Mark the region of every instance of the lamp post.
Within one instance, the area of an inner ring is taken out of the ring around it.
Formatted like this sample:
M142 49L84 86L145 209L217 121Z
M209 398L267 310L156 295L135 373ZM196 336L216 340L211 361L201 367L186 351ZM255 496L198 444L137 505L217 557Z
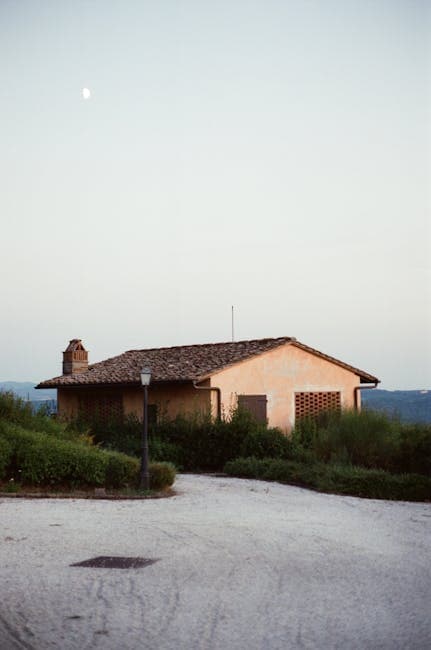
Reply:
M148 446L148 389L151 379L151 369L148 367L143 367L140 374L141 379L141 383L144 389L143 425L142 432L142 457L141 464L140 485L141 489L148 490L150 486L149 475Z

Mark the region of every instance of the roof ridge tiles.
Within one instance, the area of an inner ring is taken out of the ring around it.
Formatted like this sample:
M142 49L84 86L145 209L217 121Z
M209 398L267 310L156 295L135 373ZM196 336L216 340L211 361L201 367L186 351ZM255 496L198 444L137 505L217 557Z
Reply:
M228 341L208 343L190 344L186 344L171 346L167 346L151 348L131 349L123 353L124 354L129 353L158 351L169 350L184 348L198 348L214 346L237 345L247 343L262 343L272 341L296 341L296 337L286 336L279 337L268 337L257 339L244 339L237 341Z

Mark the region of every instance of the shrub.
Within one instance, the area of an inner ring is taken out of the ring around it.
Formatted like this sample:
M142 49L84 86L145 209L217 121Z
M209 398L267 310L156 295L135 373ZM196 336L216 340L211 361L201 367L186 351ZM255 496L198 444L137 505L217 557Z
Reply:
M431 478L415 474L394 474L381 470L371 470L360 467L335 465L301 463L279 459L239 458L227 463L224 469L227 474L234 476L271 480L314 488L320 491L379 499L389 499L419 501L426 501L431 500Z
M10 445L12 449L7 469L12 478L28 484L41 485L94 486L119 487L131 483L135 483L138 474L139 464L137 460L115 452L111 452L65 440L61 440L40 432L28 431L16 425L0 422L0 440L5 441Z
M48 415L43 408L34 411L32 404L23 400L11 392L4 392L0 391L0 421L11 423L18 425L29 431L38 431L60 439L76 441L91 445L93 441L86 433L78 430L69 424L60 421Z
M288 458L292 456L293 452L293 442L277 428L268 428L270 429L253 430L248 433L243 440L240 446L240 456L244 457L267 458Z
M157 424L154 430L154 435L164 442L174 445L179 454L179 463L186 470L206 470L215 471L220 470L227 461L251 451L265 455L265 448L273 453L284 453L288 442L278 430L268 430L266 425L256 421L249 412L236 409L230 413L226 420L219 421L214 419L207 413L198 413L186 416L182 414L171 420L164 418Z
M174 465L172 463L162 462L157 463L150 463L149 467L150 481L150 488L156 490L161 490L170 486L175 482L176 472Z
M431 499L431 479L417 474L393 474L383 470L368 470L361 467L341 466L326 466L326 473L320 480L317 487L326 491L327 487L340 494L347 494L378 499L388 499L412 501L426 501Z
M141 453L142 422L134 415L129 415L121 421L115 418L108 421L96 415L91 418L86 420L79 418L72 423L72 427L83 433L88 431L93 437L95 443L107 449L112 449L133 456L139 457Z
M278 430L256 421L248 411L235 409L224 421L216 421L207 413L184 414L171 419L163 415L157 423L150 424L149 447L150 460L170 462L187 471L220 471L225 463L234 458L252 456L259 458L272 457L313 464L317 462L361 466L371 469L383 469L388 471L422 473L426 475L431 472L431 427L426 425L404 425L382 413L370 411L337 413L331 412L322 414L317 420L303 419L297 425L290 438L285 436ZM89 424L80 422L80 430L94 435L96 443L107 449L114 449L140 458L142 423L136 416L129 416L123 422L113 421L108 423L95 419ZM75 423L73 430L78 428Z
M5 439L0 438L0 480L6 477L7 471L11 463L12 457L12 445Z
M105 481L108 459L104 453L96 449L88 449L82 446L64 441L49 439L44 439L19 449L17 453L17 462L22 472L21 476L23 483L39 485L66 485L70 487L87 486L99 486L104 485Z
M111 451L102 451L107 457L107 464L105 478L105 486L115 488L127 486L136 483L140 465L138 460L119 452Z
M181 469L185 463L183 459L184 455L183 450L179 446L162 439L162 438L155 436L150 436L149 441L149 456L152 461L157 462L171 462L176 468Z
M313 448L315 440L319 427L318 420L311 417L305 417L298 420L292 433L292 441L298 446L304 449L308 450ZM320 425L322 424L322 420L320 417Z
M254 457L249 457L243 458L241 457L227 462L224 467L224 472L229 475L244 478L255 478L262 479L267 469L271 463L271 459L258 459Z
M248 411L236 409L230 413L226 420L218 421L205 412L196 412L192 414L182 414L170 419L163 413L156 423L149 423L149 455L151 460L172 462L178 467L188 471L208 470L213 471L221 470L225 462L238 456L251 454L262 456L272 454L288 456L291 445L286 437L277 429L268 429L266 425L256 421ZM94 437L96 443L108 449L114 449L141 458L141 445L142 423L137 417L132 415L125 418L123 422L117 421L105 422L95 417L90 421L76 420L73 425L74 429L89 431Z
M31 403L27 402L16 396L13 392L7 391L0 391L0 420L4 420L27 426L29 429L32 423L34 415Z
M121 421L113 420L107 422L95 416L89 420L78 419L73 424L73 428L80 431L82 435L90 433L96 444L105 449L117 451L140 459L142 452L142 422L134 415L129 415ZM178 467L183 466L183 456L182 449L168 440L163 435L150 430L148 441L149 447L149 456L151 460L172 462Z
M66 429L66 425L48 416L43 409L35 412L31 403L24 400L13 393L8 391L4 392L0 390L0 420L15 423L29 430L43 431L55 435L63 435Z
M400 427L399 442L398 447L396 451L394 464L397 471L418 473L431 476L431 425L421 424L404 424Z
M372 469L382 469L398 473L418 473L430 476L431 472L431 426L424 424L403 424L397 419L381 412L366 410L360 412L346 411L340 414L327 414L322 424L300 423L294 433L293 438L302 448L306 448L316 460L327 463L356 465Z
M399 423L383 413L371 411L344 411L341 413L331 412L322 415L319 421L305 421L298 424L293 435L294 440L305 448L311 451L315 459L324 462L351 464L371 468L393 469L399 434Z
M154 437L181 450L181 463L186 470L214 469L218 462L217 458L220 452L219 448L222 444L221 437L217 432L215 423L209 414L201 413L196 413L189 416L179 415L172 419L162 418L154 428Z

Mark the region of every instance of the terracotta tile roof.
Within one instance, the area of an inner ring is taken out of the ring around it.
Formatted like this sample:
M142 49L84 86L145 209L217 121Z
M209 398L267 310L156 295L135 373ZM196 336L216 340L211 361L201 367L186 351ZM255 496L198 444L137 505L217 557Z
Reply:
M170 347L128 351L120 355L89 366L87 371L77 374L60 376L40 383L36 388L50 388L82 385L121 384L140 384L140 371L143 366L151 366L152 382L200 381L227 367L238 362L263 353L285 344L292 344L329 361L343 367L359 376L362 383L379 381L371 375L302 344L291 337L281 337L244 341Z

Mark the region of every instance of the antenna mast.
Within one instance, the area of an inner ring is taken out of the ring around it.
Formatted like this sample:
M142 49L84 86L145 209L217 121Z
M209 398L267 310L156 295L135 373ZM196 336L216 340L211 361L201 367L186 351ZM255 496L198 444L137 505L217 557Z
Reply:
M232 342L234 342L234 307L232 304L231 311L231 320L232 338Z

